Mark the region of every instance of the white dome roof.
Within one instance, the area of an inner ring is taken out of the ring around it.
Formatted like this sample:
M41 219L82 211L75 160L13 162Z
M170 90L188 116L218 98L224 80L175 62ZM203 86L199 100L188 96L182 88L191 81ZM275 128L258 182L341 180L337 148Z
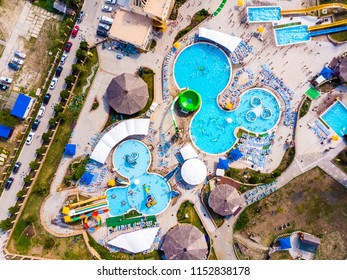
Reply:
M184 162L184 163L181 169L181 173L183 180L187 183L191 185L197 185L203 182L207 175L207 169L205 165L201 160L196 158L192 158Z

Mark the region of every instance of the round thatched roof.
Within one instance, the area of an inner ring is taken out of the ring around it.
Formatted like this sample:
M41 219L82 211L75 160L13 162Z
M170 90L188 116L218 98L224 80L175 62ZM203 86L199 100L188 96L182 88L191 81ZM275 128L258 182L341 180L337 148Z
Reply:
M213 210L216 213L223 216L231 215L233 214L233 210L241 204L241 198L236 189L233 187L227 184L222 184L217 186L211 191L208 202L209 205Z
M144 82L142 78L133 74L123 73L123 74L112 79L107 89L107 99L111 107L117 112L121 114L131 115L138 112L144 108L147 102L149 97L147 84Z
M206 258L207 252L207 245L205 237L201 231L197 228L189 224L179 224L173 228L167 233L161 248L164 252L166 259L171 260L202 260Z

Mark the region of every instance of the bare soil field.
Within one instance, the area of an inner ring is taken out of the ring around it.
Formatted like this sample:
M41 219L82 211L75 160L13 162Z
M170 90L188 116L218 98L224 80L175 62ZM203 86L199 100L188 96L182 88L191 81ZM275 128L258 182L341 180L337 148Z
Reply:
M319 168L315 168L298 177L274 193L247 208L239 217L243 216L243 225L238 233L247 238L251 234L255 234L261 236L261 243L265 246L270 246L274 240L275 237L284 233L300 230L313 234L321 238L321 243L316 255L316 259L345 259L347 256L347 190ZM279 229L284 225L290 224L284 229ZM283 258L283 255L279 255L278 258Z
M0 5L0 19L1 17L0 26L0 40L2 40L7 41L17 21L19 16L21 13L23 7L24 1L20 0L2 0L2 5Z

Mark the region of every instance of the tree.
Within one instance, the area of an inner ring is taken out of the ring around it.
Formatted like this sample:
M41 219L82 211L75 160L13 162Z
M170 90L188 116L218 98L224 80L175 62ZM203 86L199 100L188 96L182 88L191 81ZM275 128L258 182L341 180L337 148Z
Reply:
M10 207L8 210L11 215L11 217L15 215L19 210L19 206L17 205Z
M75 76L74 75L70 75L65 78L65 83L68 85L70 85L75 82Z
M56 125L57 119L53 117L53 119L52 117L49 121L49 126L51 127L55 127Z
M76 52L76 58L79 60L77 61L81 61L84 60L87 56L87 52L86 50L78 49Z
M63 111L63 106L59 103L55 105L54 110L54 111L56 115Z
M44 196L48 193L48 189L47 186L43 186L41 185L39 186L35 189L35 193L40 196Z
M79 72L83 73L86 72L86 67L81 64L77 63L78 64L74 64L73 63L72 68L73 73L77 73L76 74Z
M66 100L69 96L70 95L69 91L65 89L66 90L62 90L60 93L60 95L61 99L62 99Z
M3 126L7 126L11 128L12 128L19 124L19 120L15 117L11 115L11 113L9 109L2 109L4 110L0 110L0 124L5 125Z
M9 218L6 219L1 221L0 223L0 227L2 231L6 231L12 228L12 223L13 219Z
M50 132L46 132L42 134L42 139L44 143L48 143L50 139Z
M52 249L54 247L55 243L54 239L50 237L46 237L48 238L45 238L44 243L44 249Z
M43 146L39 147L41 148L36 149L36 153L38 156L42 156L45 151L45 147Z
M29 164L29 166L31 170L35 170L39 167L39 163L35 160L33 162L32 160Z
M259 182L259 177L257 176L252 176L249 180L249 181L251 184L255 184Z
M26 175L28 176L24 177L23 182L24 180L25 185L30 185L31 180L31 176L30 175Z
M79 49L87 51L89 47L88 42L84 40L80 42L80 44Z
M27 190L23 189L21 190L17 193L17 197L18 199L22 199L26 194L26 191Z

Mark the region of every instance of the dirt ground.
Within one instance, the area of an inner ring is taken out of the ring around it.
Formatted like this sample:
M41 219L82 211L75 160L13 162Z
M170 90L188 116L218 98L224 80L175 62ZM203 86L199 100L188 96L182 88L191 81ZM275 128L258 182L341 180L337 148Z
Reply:
M315 168L298 177L282 188L259 202L249 207L245 210L249 220L245 228L239 233L247 238L251 233L261 236L261 243L265 246L270 246L276 236L281 234L298 230L302 230L315 235L321 238L321 244L316 255L316 259L345 259L347 255L347 190L320 169ZM280 227L289 224L286 228L281 230Z
M16 23L18 18L22 11L24 1L20 0L3 0L1 5L0 6L0 19L1 17L0 26L0 40L2 40L7 41Z

